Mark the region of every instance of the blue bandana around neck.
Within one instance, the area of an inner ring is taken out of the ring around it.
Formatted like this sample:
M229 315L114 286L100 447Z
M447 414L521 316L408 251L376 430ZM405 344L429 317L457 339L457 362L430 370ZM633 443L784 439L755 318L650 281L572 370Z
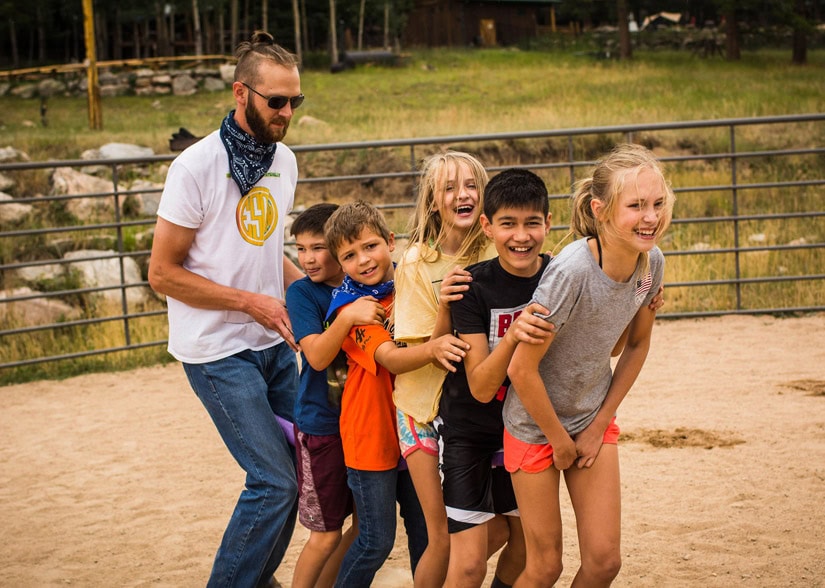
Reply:
M332 293L332 299L325 320L327 320L340 308L362 297L368 296L372 296L379 300L393 293L394 285L394 281L390 280L373 286L369 286L355 281L347 275L340 286L334 289Z
M234 118L235 110L231 110L222 122L219 133L228 155L230 172L231 176L238 186L242 195L246 195L268 171L274 160L277 143L268 144L262 143L239 127Z

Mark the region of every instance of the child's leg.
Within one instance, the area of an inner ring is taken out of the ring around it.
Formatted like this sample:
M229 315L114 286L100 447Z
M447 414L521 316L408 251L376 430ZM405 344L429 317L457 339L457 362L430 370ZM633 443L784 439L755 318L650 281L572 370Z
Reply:
M411 574L415 576L419 562L427 547L427 531L425 519L409 471L405 470L398 470L396 499L400 507L400 515L403 521L407 539Z
M310 531L310 535L301 552L294 568L292 583L292 588L313 588L316 584L329 559L341 542L341 529L327 532Z
M340 546L343 526L348 515L352 510L352 496L347 484L346 469L339 435L312 435L304 433L295 426L297 480L299 485L299 520L311 533L296 563L292 585L297 588L309 588L320 584L320 578L330 558ZM325 585L329 586L334 580L343 554L335 562L336 568Z
M507 519L504 515L497 514L494 518L487 522L488 548L488 559L502 548L506 544L509 537L509 526Z
M507 543L501 553L498 560L495 575L501 585L506 586L512 586L524 569L526 558L526 548L520 516L506 516L509 529L509 537Z
M573 586L609 586L621 568L620 542L621 532L621 515L620 480L617 444L604 444L591 468L579 469L574 466L565 472L565 479L575 513L581 554L581 566L573 581Z
M354 541L358 534L357 515L353 513L351 526L343 534L337 547L327 560L315 584L315 588L332 588L340 569L342 561L347 551ZM293 588L296 586L294 579L293 581Z
M477 588L481 586L487 573L487 525L484 523L450 534L450 551L454 556L450 558L446 580L444 584L445 588Z
M427 535L427 547L415 568L414 581L417 587L442 586L446 576L450 550L450 542L447 525L447 519L438 467L438 442L435 430L431 425L418 423L402 412L398 410L399 435L402 453L405 458L426 523Z
M512 586L521 587L553 586L562 572L562 531L559 500L559 472L552 466L537 473L528 473L521 469L511 474L516 497L519 507L526 548L526 562L524 570Z
M348 468L348 484L353 494L358 520L359 531L357 537L344 556L335 586L359 588L370 585L376 573L391 551L394 543L396 530L396 492L397 470L375 472Z

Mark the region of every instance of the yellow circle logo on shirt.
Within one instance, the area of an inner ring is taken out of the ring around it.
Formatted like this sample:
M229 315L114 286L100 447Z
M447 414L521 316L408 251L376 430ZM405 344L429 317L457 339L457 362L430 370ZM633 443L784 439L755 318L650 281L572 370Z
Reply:
M239 232L243 239L249 243L258 246L262 246L268 237L272 235L278 223L279 216L275 200L267 188L258 186L253 188L244 196L240 199L236 211L236 221Z

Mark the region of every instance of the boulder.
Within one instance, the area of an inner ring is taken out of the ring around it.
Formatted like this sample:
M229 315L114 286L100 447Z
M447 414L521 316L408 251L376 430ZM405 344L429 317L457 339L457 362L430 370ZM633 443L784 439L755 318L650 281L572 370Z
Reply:
M0 148L0 162L26 161L30 160L29 156L24 152L16 149L10 146L5 146L7 147Z
M36 84L31 83L29 84L23 84L15 87L10 90L10 95L25 99L30 99L37 95L38 89Z
M192 77L187 74L183 74L175 77L172 83L172 90L174 95L179 96L186 96L195 94L197 90L197 81Z
M50 97L56 95L63 94L67 91L67 87L65 83L59 80L48 78L39 82L38 87L38 92L41 97Z
M84 287L117 286L121 284L120 273L120 262L119 258L97 259L82 261L87 258L103 256L116 254L111 250L80 250L67 253L63 258L69 260L78 260L69 264L70 271L76 271L80 273L82 283ZM123 257L124 283L129 284L139 283L143 281L138 264L133 258ZM145 287L130 288L126 290L127 300L130 304L139 303L145 303L150 297L149 288ZM98 294L107 301L116 302L121 301L121 289L106 290Z
M80 172L68 167L57 167L53 172L51 178L53 195L80 195L98 193L114 193L114 186L112 182ZM114 211L113 197L75 198L66 202L66 209L79 220L88 220L102 214L110 214Z
M142 158L154 156L154 152L151 148L138 146L133 144L119 143L107 143L99 148L100 158L107 159Z
M17 183L13 179L8 176L4 174L0 173L0 191L6 191L13 187Z
M58 322L76 319L81 316L81 310L70 305L56 298L39 297L30 299L5 303L0 304L0 319L5 321L10 319L26 326L52 324ZM0 292L0 299L16 298L38 293L28 288L20 288L12 290Z
M222 91L226 89L226 84L220 79L212 77L206 77L203 82L203 88L205 91L212 92Z
M0 192L0 221L4 223L16 223L26 218L31 212L33 207L31 205L12 202L8 204L1 203L2 202L7 202L14 200L12 196L3 192Z
M236 65L232 64L223 64L219 66L220 78L227 84L233 84L234 80Z
M163 184L138 179L130 186L130 191L140 190L140 192L130 195L137 201L140 214L144 216L155 216L157 213L163 188Z

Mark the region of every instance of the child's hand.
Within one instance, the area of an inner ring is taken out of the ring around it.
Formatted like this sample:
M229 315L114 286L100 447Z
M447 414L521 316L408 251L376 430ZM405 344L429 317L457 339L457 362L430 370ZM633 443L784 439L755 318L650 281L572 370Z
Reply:
M649 309L655 312L664 305L664 300L663 295L664 289L661 285L657 293L648 305Z
M586 468L590 468L594 463L601 449L605 432L592 423L588 427L576 435L575 442L576 450L578 457L576 460L576 464L579 469Z
M438 303L448 308L451 303L461 299L463 295L469 288L469 282L473 281L470 273L457 265L446 274L441 283Z
M381 325L384 323L386 312L383 306L379 303L377 299L371 296L367 296L358 299L342 309L336 320L343 320L347 322L352 326L377 324Z
M555 332L555 325L549 322L544 318L549 314L549 310L537 303L531 303L524 310L510 327L506 333L514 338L517 343L520 342L531 344L541 344L551 335Z
M470 348L469 344L457 337L448 334L437 338L429 340L427 344L431 346L431 351L433 358L433 362L452 372L456 372L456 367L452 363L462 361L466 355L466 351Z
M553 450L553 465L558 471L563 471L572 466L577 457L577 452L576 445L573 440L569 435L565 434L561 440L550 440Z

